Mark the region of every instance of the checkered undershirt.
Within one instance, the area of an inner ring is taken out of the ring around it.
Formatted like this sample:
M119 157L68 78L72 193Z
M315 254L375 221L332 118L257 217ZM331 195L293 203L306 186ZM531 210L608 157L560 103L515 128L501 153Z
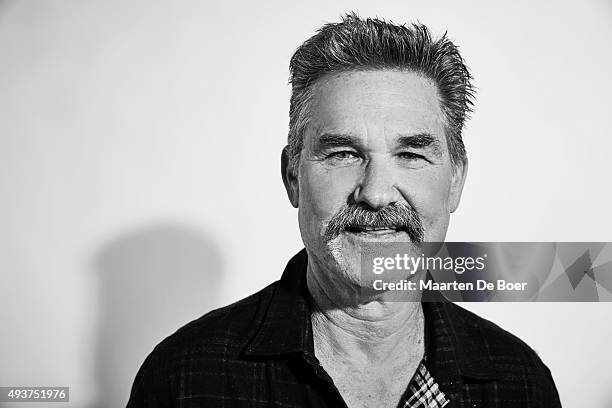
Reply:
M407 398L404 403L403 408L441 408L445 406L450 402L446 397L444 393L440 390L438 385L427 369L423 361L422 360L419 366L409 384L408 389Z

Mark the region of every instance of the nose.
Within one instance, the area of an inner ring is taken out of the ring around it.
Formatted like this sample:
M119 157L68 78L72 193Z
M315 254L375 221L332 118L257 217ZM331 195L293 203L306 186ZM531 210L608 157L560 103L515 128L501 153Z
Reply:
M375 210L379 210L389 205L398 201L399 197L399 192L395 186L393 175L389 165L388 160L384 159L377 160L371 159L367 166L363 178L354 191L354 198L356 203L364 204Z

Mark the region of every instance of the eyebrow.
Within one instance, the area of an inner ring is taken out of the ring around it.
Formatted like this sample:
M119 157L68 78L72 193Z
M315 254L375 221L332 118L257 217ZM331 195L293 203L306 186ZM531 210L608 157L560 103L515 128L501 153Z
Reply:
M439 140L430 134L428 133L420 133L412 135L402 135L397 138L397 144L402 147L406 148L421 149L430 148L435 155L439 156L442 154ZM361 141L356 137L349 134L323 133L318 139L317 143L319 147L324 149L329 148L350 146L361 147Z
M361 146L359 139L349 134L324 133L318 138L317 143L320 147L324 148L328 148L350 146Z
M404 136L400 136L397 140L397 142L400 146L408 148L421 149L430 148L435 155L439 156L442 154L440 142L435 137L428 133L419 133L419 134Z

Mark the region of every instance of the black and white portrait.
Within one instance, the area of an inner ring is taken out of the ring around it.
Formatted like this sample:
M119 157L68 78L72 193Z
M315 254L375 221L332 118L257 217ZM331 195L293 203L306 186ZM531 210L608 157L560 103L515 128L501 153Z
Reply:
M69 400L61 406L95 408L230 407L611 407L612 359L607 351L612 295L592 301L509 302L389 301L385 292L372 294L361 271L363 244L406 242L417 256L426 242L512 242L517 243L612 242L610 140L612 4L607 0L548 2L349 2L43 1L0 0L0 388L69 387ZM25 405L2 395L0 408ZM544 243L531 252L546 256Z

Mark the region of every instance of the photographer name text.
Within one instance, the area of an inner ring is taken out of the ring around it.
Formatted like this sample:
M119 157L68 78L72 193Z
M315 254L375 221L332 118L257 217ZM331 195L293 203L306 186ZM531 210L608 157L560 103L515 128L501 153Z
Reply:
M484 280L476 280L476 282L459 282L455 281L449 282L436 282L429 280L422 280L416 281L403 280L396 282L386 282L380 279L373 281L373 288L378 291L417 291L415 290L459 291L525 291L528 283L526 282L514 282L503 280L490 281Z

